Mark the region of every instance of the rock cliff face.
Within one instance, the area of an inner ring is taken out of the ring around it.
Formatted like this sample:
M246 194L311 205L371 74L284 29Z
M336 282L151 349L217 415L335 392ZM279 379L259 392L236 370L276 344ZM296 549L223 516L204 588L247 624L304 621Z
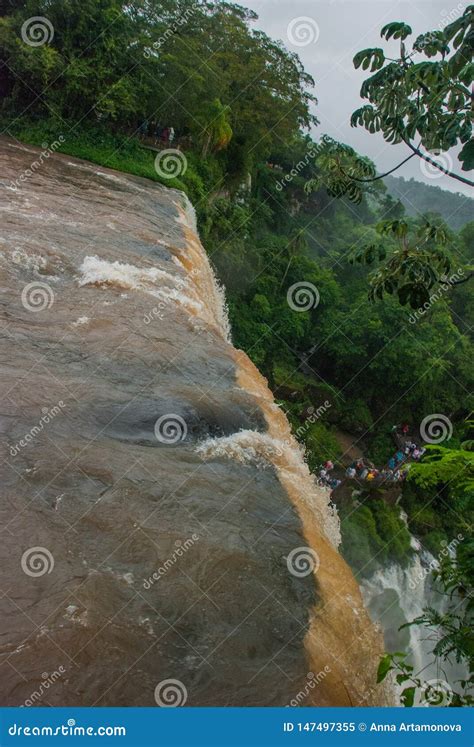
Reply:
M373 683L382 644L365 611L356 581L337 551L338 519L328 507L328 495L314 484L283 415L253 363L230 343L224 299L196 233L191 207L179 192L56 154L38 163L38 150L0 140L2 232L0 250L2 333L2 476L0 567L0 701L2 705L120 706L165 704L210 705L383 705L388 695Z

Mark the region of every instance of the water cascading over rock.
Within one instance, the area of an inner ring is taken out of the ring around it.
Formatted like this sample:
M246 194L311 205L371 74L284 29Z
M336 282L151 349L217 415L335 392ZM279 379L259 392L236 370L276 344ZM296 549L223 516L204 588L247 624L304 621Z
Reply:
M5 139L0 141L2 234L0 248L2 327L2 479L0 565L0 701L2 705L122 706L163 704L169 698L188 705L377 705L389 703L391 696L374 682L382 641L369 620L354 578L338 552L338 517L329 509L327 493L316 487L282 412L276 406L265 381L247 357L231 345L223 295L196 233L190 205L181 193L147 181L55 154L33 169L39 151Z

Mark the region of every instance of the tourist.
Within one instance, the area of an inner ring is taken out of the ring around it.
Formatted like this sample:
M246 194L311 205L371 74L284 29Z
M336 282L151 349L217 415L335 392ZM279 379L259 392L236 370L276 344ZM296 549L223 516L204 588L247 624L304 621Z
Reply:
M157 144L161 141L162 133L163 129L161 125L157 122L155 125L154 132L155 144Z
M148 134L149 124L148 120L146 119L140 124L139 129L139 137L144 138Z

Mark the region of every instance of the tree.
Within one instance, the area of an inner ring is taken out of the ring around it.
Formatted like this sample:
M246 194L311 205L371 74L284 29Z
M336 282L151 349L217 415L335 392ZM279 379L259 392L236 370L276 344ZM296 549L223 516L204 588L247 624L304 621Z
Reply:
M397 294L399 302L403 305L408 304L414 309L419 309L431 302L430 292L436 284L442 283L444 291L469 279L474 273L470 272L464 273L464 268L458 268L456 275L449 277L452 267L451 257L447 250L452 241L449 230L443 223L432 223L425 219L417 225L402 219L382 220L376 227L381 240L358 248L352 253L349 261L370 265L377 261L387 260L370 278L369 300L382 299L385 294ZM396 249L390 252L389 243L382 238L395 239ZM461 269L462 276L458 277Z
M417 37L410 50L405 42L412 33L411 27L402 22L389 23L381 29L381 36L387 40L400 40L400 52L396 59L388 57L382 48L371 48L360 51L354 56L354 66L375 73L362 84L360 96L370 102L353 112L351 119L351 126L363 125L370 133L382 132L386 141L394 144L405 143L410 151L406 158L385 173L377 175L374 164L368 159L358 154L349 146L324 135L319 143L316 161L320 173L306 183L308 193L324 185L331 196L345 197L358 204L370 184L391 174L412 158L419 157L449 176L471 186L474 182L436 161L432 156L458 145L463 146L459 154L461 170L468 171L474 167L474 141L472 137L472 112L474 97L470 89L474 76L472 53L474 45L474 6L469 6L461 16L443 29L425 33Z
M474 141L472 137L472 109L474 98L470 89L474 75L472 56L474 33L474 6L469 6L461 16L442 30L431 31L418 36L409 50L406 40L412 35L412 29L403 22L389 23L381 29L381 36L388 41L392 39L400 39L400 51L397 59L389 58L382 48L365 49L354 55L355 68L370 69L374 74L363 83L360 96L370 102L354 112L351 119L352 126L362 125L372 133L381 131L387 143L405 143L412 152L448 175L472 186L474 182L453 172L423 152L421 148L433 153L446 151L459 144L463 145L459 158L464 172L474 168ZM417 136L420 140L417 146L414 142Z

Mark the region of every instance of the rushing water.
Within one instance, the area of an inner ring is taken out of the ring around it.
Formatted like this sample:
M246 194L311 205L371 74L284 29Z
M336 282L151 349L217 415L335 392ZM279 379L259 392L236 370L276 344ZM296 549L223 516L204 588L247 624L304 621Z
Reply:
M2 705L154 705L167 696L192 705L283 705L290 702L330 705L389 703L390 695L373 685L382 642L366 614L357 584L337 551L339 524L326 492L316 486L282 412L276 406L263 378L244 354L232 348L223 295L196 233L192 208L180 192L55 154L32 168L38 151L1 139L2 182L1 289L2 323L2 478L0 566L0 698Z
M364 600L373 620L381 626L384 634L385 647L388 652L408 652L407 660L414 668L414 673L422 682L437 681L446 682L448 686L454 689L459 688L458 681L468 676L464 666L453 659L447 661L433 655L433 649L438 639L435 633L424 626L415 625L400 630L400 626L417 618L429 607L441 613L459 604L460 600L453 599L443 593L432 572L439 566L439 560L422 548L417 539L413 537L411 542L414 553L411 563L405 569L394 563L375 572L372 577L362 583L362 591ZM404 685L398 689L403 691Z

